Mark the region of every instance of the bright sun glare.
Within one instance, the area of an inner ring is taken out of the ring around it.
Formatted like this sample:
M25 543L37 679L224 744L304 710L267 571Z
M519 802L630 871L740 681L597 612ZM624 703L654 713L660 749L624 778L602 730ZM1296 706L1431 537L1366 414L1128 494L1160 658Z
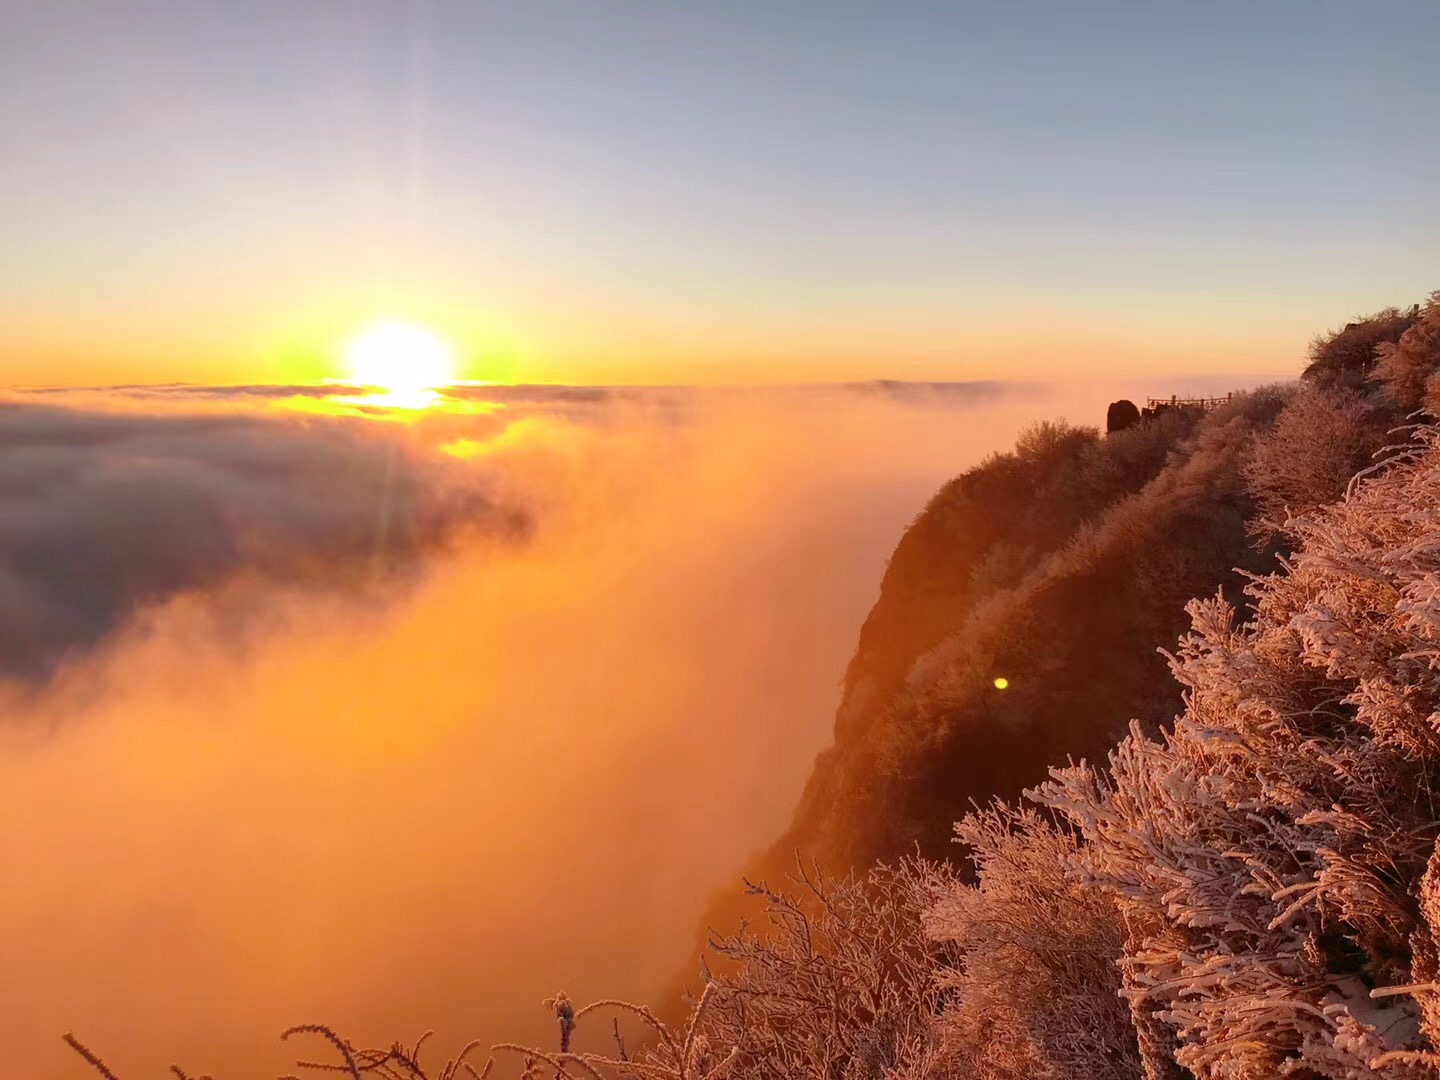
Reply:
M386 322L370 327L356 336L346 347L345 357L349 380L357 385L378 390L384 403L402 407L420 408L436 403L437 389L455 382L454 350L445 340L425 328L400 322Z

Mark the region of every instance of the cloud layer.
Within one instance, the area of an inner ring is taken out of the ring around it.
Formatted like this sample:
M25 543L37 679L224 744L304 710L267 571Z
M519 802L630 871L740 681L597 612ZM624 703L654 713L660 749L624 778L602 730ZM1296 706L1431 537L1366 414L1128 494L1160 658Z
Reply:
M940 482L1002 444L1044 407L1029 396L872 386L758 393L517 391L503 407L406 425L282 412L251 394L111 394L92 401L12 402L0 411L1 564L8 582L0 635L23 646L29 627L46 629L0 694L7 721L0 751L1 953L17 976L0 987L0 1013L21 1037L6 1052L16 1075L77 1076L56 1036L74 1028L126 1075L155 1074L171 1061L219 1075L273 1075L287 1059L272 1036L287 1023L322 1020L378 1042L437 1028L444 1047L470 1037L549 1038L540 999L563 986L578 997L655 994L681 962L707 894L779 829L829 728L839 681L895 538ZM1074 406L1083 419L1104 414L1100 394Z
M241 412L195 415L80 409L26 400L0 404L0 613L0 675L36 678L49 674L66 657L95 645L140 606L241 573L279 581L321 584L343 578L375 582L406 567L466 526L497 533L524 531L524 514L497 506L485 476L439 455L422 453L384 426L360 421Z

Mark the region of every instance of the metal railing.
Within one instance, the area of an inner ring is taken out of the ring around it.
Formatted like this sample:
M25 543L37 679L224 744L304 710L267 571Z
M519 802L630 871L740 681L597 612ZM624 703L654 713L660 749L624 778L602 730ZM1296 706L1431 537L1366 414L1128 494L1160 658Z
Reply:
M1206 411L1227 403L1232 400L1234 394L1228 394L1223 397L1209 397L1183 398L1173 395L1169 398L1147 398L1145 409L1152 410L1161 408L1184 407L1199 408Z

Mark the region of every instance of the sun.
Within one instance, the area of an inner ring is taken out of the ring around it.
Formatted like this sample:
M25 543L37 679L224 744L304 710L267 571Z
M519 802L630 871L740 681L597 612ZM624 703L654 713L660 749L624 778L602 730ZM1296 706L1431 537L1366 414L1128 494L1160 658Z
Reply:
M437 390L455 382L454 348L442 338L426 328L401 322L383 322L363 330L347 344L344 355L349 381L356 385L380 391L377 401L399 407L422 408L434 404L438 398Z

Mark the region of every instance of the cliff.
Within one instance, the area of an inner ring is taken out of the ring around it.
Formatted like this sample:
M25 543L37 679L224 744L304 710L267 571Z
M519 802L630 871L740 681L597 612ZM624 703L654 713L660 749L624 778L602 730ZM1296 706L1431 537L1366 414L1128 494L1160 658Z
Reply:
M1388 310L1315 340L1301 381L1239 394L1209 410L1168 409L1102 437L1097 429L1040 422L1021 436L1013 450L995 454L942 487L897 543L845 677L832 746L819 755L787 830L747 868L749 878L780 880L792 869L797 852L838 873L913 854L954 859L953 823L994 798L1013 800L1067 759L1103 760L1134 719L1149 734L1178 715L1184 700L1163 653L1190 624L1184 607L1192 597L1221 595L1246 615L1245 584L1252 575L1270 573L1289 549L1284 520L1335 499L1418 400L1414 374L1423 361L1406 362L1396 343L1418 318ZM727 892L705 913L707 926L727 927L748 908L742 896Z

